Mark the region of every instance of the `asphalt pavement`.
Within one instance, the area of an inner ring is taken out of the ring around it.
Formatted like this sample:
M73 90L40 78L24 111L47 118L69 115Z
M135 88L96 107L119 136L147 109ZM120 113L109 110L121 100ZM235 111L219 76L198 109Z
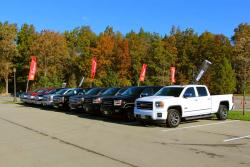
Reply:
M162 126L141 126L137 122L115 121L95 116L88 115L81 113L74 113L51 110L47 110L36 107L27 106L20 104L14 104L5 98L0 98L0 166L9 167L15 166L22 167L29 167L58 166L63 167L69 166L108 167L112 166L153 167L180 166L201 167L205 166L250 167L250 122L233 120L222 121L214 120L200 120L184 122L177 128L169 128Z

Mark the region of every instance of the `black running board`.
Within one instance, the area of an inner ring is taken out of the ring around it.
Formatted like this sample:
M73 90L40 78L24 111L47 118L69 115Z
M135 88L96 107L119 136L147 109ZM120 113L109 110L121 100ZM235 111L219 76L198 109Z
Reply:
M182 118L185 120L190 120L199 119L210 118L214 116L212 114L208 114L206 115L201 115L188 117Z

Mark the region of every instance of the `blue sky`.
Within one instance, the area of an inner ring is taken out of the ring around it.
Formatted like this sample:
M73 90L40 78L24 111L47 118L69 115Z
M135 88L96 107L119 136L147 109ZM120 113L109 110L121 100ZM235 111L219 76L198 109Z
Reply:
M250 0L0 0L0 22L8 21L11 23L17 23L19 27L24 23L33 24L38 30L47 29L62 32L66 30L71 30L76 27L84 25L89 25L95 33L99 33L105 29L105 27L109 25L113 27L115 31L119 31L125 34L131 30L138 31L142 26L146 32L147 31L160 33L162 35L168 34L173 25L178 26L182 29L192 28L200 34L205 31L209 31L218 34L224 34L229 37L233 36L233 31L241 22L250 24Z

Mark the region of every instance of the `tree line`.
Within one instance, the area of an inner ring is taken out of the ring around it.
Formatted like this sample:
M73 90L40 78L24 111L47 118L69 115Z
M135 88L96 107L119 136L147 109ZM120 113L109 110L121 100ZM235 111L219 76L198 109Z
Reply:
M69 87L76 87L84 75L85 78L83 86L88 87L92 85L101 87L116 86L124 86L137 85L141 68L143 63L148 64L145 81L141 85L170 85L169 70L171 66L176 66L176 84L190 84L197 73L202 62L206 59L213 63L209 70L199 83L206 84L210 89L212 93L240 93L244 90L250 90L249 86L250 70L250 26L246 23L239 24L234 30L234 35L230 38L222 34L216 34L206 31L199 35L191 28L182 30L174 26L167 35L163 36L157 33L146 32L141 28L139 32L132 31L126 34L118 32L114 32L113 28L108 26L104 31L99 34L94 33L89 26L76 27L72 30L61 33L49 30L43 30L39 33L33 25L23 24L20 29L16 24L12 24L7 22L0 22L0 91L5 92L12 91L13 75L13 68L17 68L17 90L25 90L29 70L30 58L33 55L37 56L38 64L35 80L31 82L31 88L60 86L65 81ZM97 63L97 69L95 78L92 82L90 78L91 64L92 57L96 57Z

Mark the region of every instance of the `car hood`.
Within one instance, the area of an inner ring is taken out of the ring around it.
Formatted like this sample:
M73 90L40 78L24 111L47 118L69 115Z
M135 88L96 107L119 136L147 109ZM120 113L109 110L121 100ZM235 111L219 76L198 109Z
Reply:
M161 101L170 99L174 99L178 97L166 96L149 96L147 97L138 98L137 101L147 101L152 102L153 100L153 102L157 101Z

